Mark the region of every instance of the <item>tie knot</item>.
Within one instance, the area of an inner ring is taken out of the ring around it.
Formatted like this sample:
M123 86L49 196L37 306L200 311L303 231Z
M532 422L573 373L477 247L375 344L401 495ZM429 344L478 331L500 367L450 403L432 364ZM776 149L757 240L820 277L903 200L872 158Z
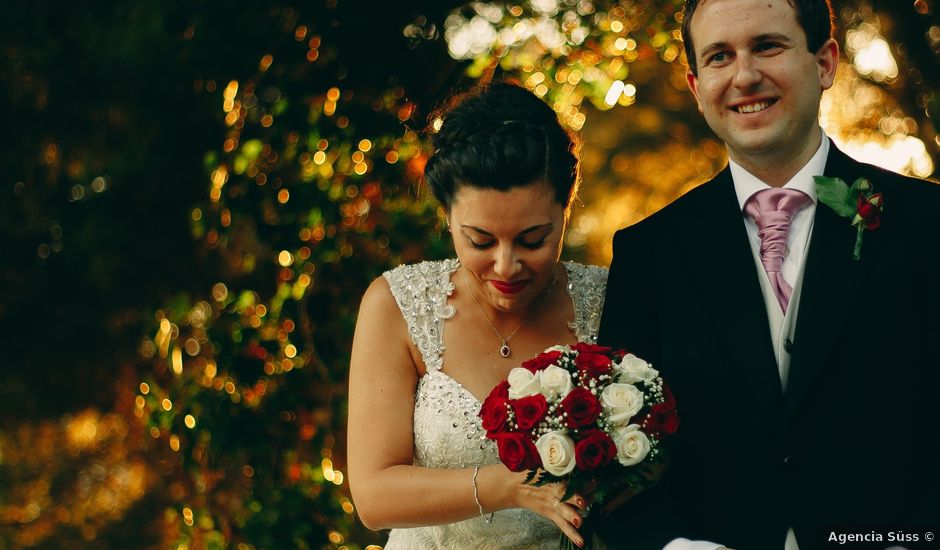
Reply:
M769 223L779 224L784 223L788 226L793 214L810 200L809 196L799 190L782 188L772 188L760 191L749 198L745 206L745 211L755 222L760 229Z

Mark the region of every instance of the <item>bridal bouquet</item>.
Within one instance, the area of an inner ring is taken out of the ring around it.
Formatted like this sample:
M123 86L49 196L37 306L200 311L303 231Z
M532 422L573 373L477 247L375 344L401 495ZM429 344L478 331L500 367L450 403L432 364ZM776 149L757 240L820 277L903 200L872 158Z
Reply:
M570 346L554 346L510 371L508 379L496 386L482 404L480 414L487 438L495 441L501 461L512 471L529 471L526 482L538 485L563 481L568 483L563 501L591 482L596 488L593 494L595 503L603 501L609 489L625 483L637 489L648 485L652 466L664 460L663 438L677 432L679 422L674 398L656 370L644 360L623 351L595 345L581 343Z

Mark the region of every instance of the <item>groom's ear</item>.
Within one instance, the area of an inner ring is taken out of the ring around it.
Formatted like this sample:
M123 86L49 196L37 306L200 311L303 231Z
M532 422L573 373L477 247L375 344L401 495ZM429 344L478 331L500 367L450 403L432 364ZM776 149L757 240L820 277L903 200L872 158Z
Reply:
M835 40L830 38L816 52L815 57L820 83L822 90L830 89L833 84L839 60L839 47Z
M688 86L697 103L700 112L704 112L702 107L702 103L699 96L697 86L698 84L697 77L690 69L686 75Z

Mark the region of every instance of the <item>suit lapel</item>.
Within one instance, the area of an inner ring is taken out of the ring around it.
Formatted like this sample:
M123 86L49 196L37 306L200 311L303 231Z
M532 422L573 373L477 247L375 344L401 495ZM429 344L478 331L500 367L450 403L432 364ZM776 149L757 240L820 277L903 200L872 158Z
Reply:
M782 400L782 392L774 355L763 297L753 256L735 193L730 171L727 167L702 191L711 194L704 198L705 209L685 234L690 235L686 257L690 260L689 273L698 273L699 293L706 310L714 317L716 330L727 341L733 359L743 378L747 380L758 406L765 409L778 406Z
M861 260L855 261L852 256L856 232L849 219L838 216L829 206L818 202L804 274L789 374L788 387L785 398L787 418L792 414L820 371L830 359L835 345L845 330L852 308L871 265L877 261L881 231L865 232ZM842 178L849 185L863 175L863 166L850 159L832 144L830 151L825 176Z

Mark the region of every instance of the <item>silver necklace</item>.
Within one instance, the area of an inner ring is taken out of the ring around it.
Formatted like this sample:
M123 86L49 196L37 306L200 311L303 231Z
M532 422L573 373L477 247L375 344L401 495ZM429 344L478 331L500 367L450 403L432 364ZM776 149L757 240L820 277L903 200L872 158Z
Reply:
M526 321L524 319L519 325L509 336L504 338L487 315L482 305L471 288L466 269L464 267L463 275L467 289L471 297L478 307L482 314L489 324L496 335L502 343L499 352L500 356L504 358L509 358L512 351L509 345L509 340L524 326ZM551 283L541 298L543 300L552 293L557 277L553 274Z

